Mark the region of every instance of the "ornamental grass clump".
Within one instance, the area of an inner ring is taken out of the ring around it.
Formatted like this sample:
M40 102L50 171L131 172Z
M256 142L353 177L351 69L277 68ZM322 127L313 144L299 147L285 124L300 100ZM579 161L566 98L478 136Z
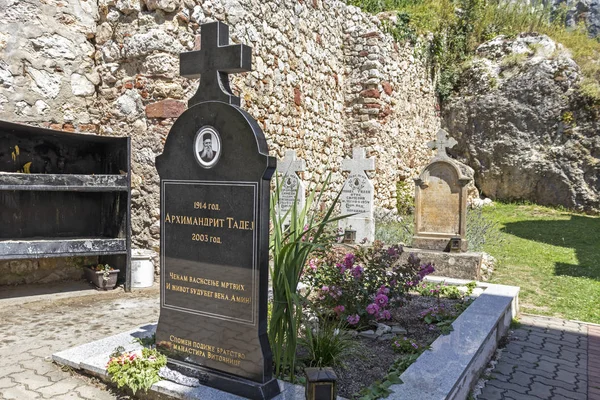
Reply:
M343 329L345 324L321 319L318 326L313 328L305 324L304 334L299 343L307 350L308 354L305 358L305 363L311 367L330 367L343 366L342 360L348 356L356 352L357 344L351 334L347 331Z
M391 309L402 305L410 288L422 281L424 277L435 270L431 264L421 265L419 259L412 254L404 264L397 263L403 251L398 245L385 247L382 242L375 242L371 247L360 248L353 252L347 252L346 248L335 248L321 259L310 259L302 279L313 290L309 297L314 306L320 313L345 322L352 327L367 326L372 321L391 320Z
M138 390L146 391L155 383L160 380L158 373L160 369L166 365L167 359L165 355L161 354L155 349L143 348L144 349L128 352L123 352L118 350L112 354L107 366L107 371L111 378L112 382L116 383L119 389L125 387L130 389L134 395Z
M302 318L303 298L297 291L303 269L311 255L319 251L324 251L338 238L327 225L347 216L332 217L339 195L334 199L324 213L317 212L315 208L324 202L324 189L328 187L331 175L329 174L321 184L319 191L316 186L310 189L304 207L300 210L294 200L289 211L282 215L276 213L282 184L276 179L276 187L271 198L271 218L272 226L270 247L273 259L270 273L273 287L273 304L268 329L268 335L272 350L275 367L275 375L279 377L287 374L290 380L294 382L298 336Z

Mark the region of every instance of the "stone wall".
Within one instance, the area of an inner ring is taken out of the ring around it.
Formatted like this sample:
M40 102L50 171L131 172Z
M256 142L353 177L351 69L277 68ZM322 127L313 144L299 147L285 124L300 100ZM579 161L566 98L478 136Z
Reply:
M9 2L4 6L0 3L0 60L0 119L101 134L132 137L132 222L134 247L158 249L159 179L154 166L154 158L161 153L166 136L175 119L186 107L198 84L179 76L179 53L199 48L199 24L219 20L229 24L231 41L253 46L253 72L232 77L232 87L242 100L242 106L259 121L268 139L271 153L281 159L286 149L296 149L299 157L308 160L304 179L316 181L328 170L333 171L332 191L339 189L344 178L339 168L341 160L350 156L352 146L366 146L368 156L376 156L377 171L373 174L377 207L395 208L396 181L412 178L431 155L426 145L438 129L439 121L433 87L423 62L414 57L414 48L397 44L383 31L379 20L339 1L305 1L211 0L200 2L190 0L99 0L97 6L90 0L46 1L44 5L34 0Z

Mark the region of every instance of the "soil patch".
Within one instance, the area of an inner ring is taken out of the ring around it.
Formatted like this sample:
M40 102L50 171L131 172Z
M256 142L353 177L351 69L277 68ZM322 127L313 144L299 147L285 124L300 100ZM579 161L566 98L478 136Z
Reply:
M365 338L357 336L356 354L343 359L344 366L334 368L338 378L338 395L350 399L358 398L358 392L376 381L381 380L386 376L393 363L398 359L409 355L395 352L392 348L392 340L384 340ZM404 335L400 335L401 338L406 337L414 340L422 347L428 347L441 333L439 328L429 325L422 321L420 314L428 308L443 304L445 308L451 308L462 300L441 298L438 304L438 299L433 297L425 297L417 295L410 295L410 300L403 307L396 309L392 312L392 321L388 321L386 324L402 326L408 332Z

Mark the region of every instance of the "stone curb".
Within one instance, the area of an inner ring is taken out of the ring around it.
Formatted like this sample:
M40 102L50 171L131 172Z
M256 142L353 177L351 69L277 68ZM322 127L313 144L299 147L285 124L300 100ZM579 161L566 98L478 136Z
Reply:
M452 324L454 330L449 335L441 336L433 342L430 350L423 353L400 377L403 383L389 387L393 392L387 399L394 400L417 400L421 399L438 400L466 399L471 388L475 383L496 350L498 341L508 332L512 319L518 314L518 299L519 287L492 284L478 282L477 287L486 289ZM427 281L437 283L445 282L452 285L465 285L471 281L438 277L427 277Z
M485 367L497 347L497 342L507 331L518 310L518 287L481 283L477 286L486 290L459 316L453 324L454 331L448 335L439 337L431 346L431 350L424 353L400 376L404 384L391 386L392 393L387 399L394 400L408 400L465 399L480 373ZM139 349L141 345L134 342L135 338L150 337L154 332L157 324L149 324L133 330L52 354L53 361L83 371L107 381L106 365L110 354L116 347L121 346L127 351ZM160 381L151 388L144 398L164 398L164 396L189 400L234 400L240 397L208 387L202 386L193 388L166 381ZM304 387L279 380L282 393L274 399L278 400L305 400ZM446 282L453 285L464 285L472 281L447 278L427 277L428 282Z
M68 366L75 369L84 371L105 381L111 382L105 368L113 350L121 345L126 352L141 349L142 345L134 341L137 338L151 337L155 330L157 324L153 323L132 330L52 354L52 360L59 364ZM192 387L184 386L170 381L162 380L152 386L148 393L144 393L142 399L157 399L174 398L190 400L238 400L244 398L206 386ZM278 380L281 392L274 400L305 400L305 387Z

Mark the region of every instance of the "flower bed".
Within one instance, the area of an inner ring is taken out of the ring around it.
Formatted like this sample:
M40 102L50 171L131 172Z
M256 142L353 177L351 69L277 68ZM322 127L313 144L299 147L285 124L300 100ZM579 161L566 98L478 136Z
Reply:
M339 246L310 259L302 275L302 281L308 288L305 294L305 325L299 350L297 371L307 366L333 366L339 378L339 395L348 398L358 398L371 399L386 395L388 387L395 383L400 383L399 376L440 334L447 334L452 330L451 323L470 303L456 287L443 284L432 284L423 282L424 277L433 272L435 268L429 264L422 265L418 259L411 255L405 264L397 263L403 250L398 246L386 247L377 241L373 246L349 248L345 246ZM352 335L339 334L336 329L347 329ZM469 295L474 285L470 285L466 290ZM335 342L330 337L340 335ZM344 343L351 340L352 344Z
M433 341L441 334L448 333L448 325L466 308L464 299L453 299L435 296L429 297L423 296L416 293L412 293L407 296L406 303L403 307L391 310L391 318L384 323L397 330L404 329L404 333L393 334L392 337L381 336L377 337L363 337L356 330L353 339L356 350L342 358L340 364L334 368L338 377L339 396L350 399L358 397L359 392L363 391L361 396L365 396L365 389L374 393L383 390L377 385L372 385L377 381L385 381L391 371L399 374L415 360L422 351L426 350ZM447 318L441 326L437 326L435 322L427 324L424 320L424 316L431 315L432 310L441 309L448 310L443 313ZM302 359L306 354L306 350L301 347L298 352L301 367L308 363ZM455 313L449 313L456 305L460 306ZM394 368L394 364L399 365L402 369Z

